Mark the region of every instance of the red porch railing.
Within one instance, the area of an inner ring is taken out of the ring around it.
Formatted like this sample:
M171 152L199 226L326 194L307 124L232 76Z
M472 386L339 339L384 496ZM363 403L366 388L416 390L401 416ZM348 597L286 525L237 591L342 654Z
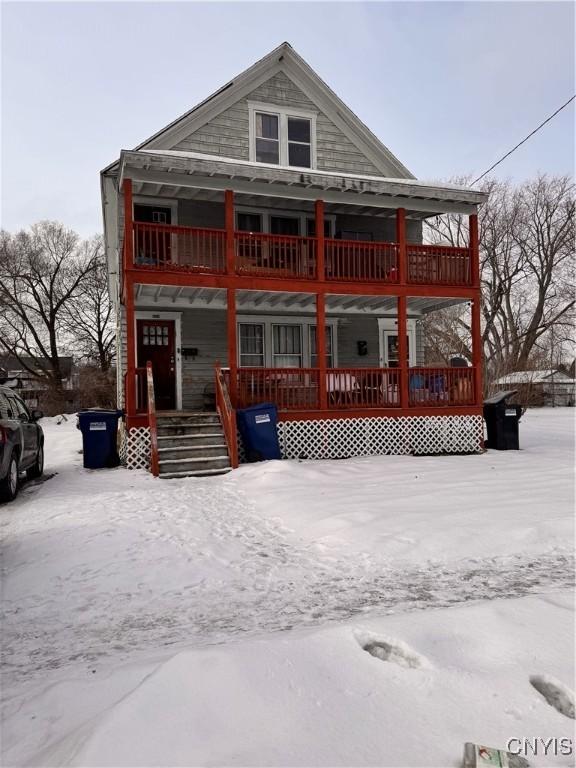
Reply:
M198 228L134 222L134 264L139 267L168 268L180 268L199 272L222 273L226 272L226 238L224 230Z
M226 274L226 230L134 222L134 259L126 253L125 263L140 268L175 269L216 274ZM234 232L234 270L237 275L275 277L282 279L316 279L318 239L314 237L282 236L262 233ZM399 245L392 242L363 242L325 238L324 243L325 255L325 277L327 281L344 282L375 282L396 284L399 280ZM473 286L472 258L470 249L445 246L407 244L407 284Z
M145 367L141 367L134 369L135 391L136 398L135 403L135 411L136 415L147 414L147 371ZM128 387L128 381L129 373L127 372L124 376L124 391L126 394Z
M319 410L319 391L320 373L318 369L305 368L238 368L237 373L237 396L236 407L242 408L259 403L272 402L282 411L296 411ZM397 368L340 368L326 370L327 410L400 408L401 371ZM474 388L474 368L418 368L408 368L409 407L448 407L469 406L476 404Z
M271 277L287 277L309 279L315 277L316 263L316 239L308 237L288 236L280 236L261 233L235 232L235 247L236 271L240 274Z
M237 393L238 407L246 407L257 403L268 402L275 403L279 410L314 410L319 408L319 373L317 369L289 368L238 368L237 373Z
M152 474L156 477L159 475L159 464L158 441L155 401L154 384L152 363L149 360L146 365L147 383L147 400L148 422L150 433L151 448L150 457L150 466Z
M223 427L229 455L230 461L232 468L238 468L238 456L236 414L229 397L228 384L225 374L220 365L216 363L215 370L215 385L216 405Z
M347 369L329 369L326 374L327 384L327 396L328 408L337 410L348 407L361 408L385 408L399 406L400 401L399 396L400 373L399 369L345 368Z
M462 285L467 286L472 284L471 261L470 248L455 248L446 246L424 245L416 245L408 244L407 249L407 259L408 263L407 278L409 283L432 285L442 284L451 285Z
M408 383L409 389L409 406L439 407L452 406L467 406L476 404L474 388L474 367L458 368L429 368L419 367L409 369Z
M325 272L327 280L331 280L398 283L398 246L394 243L353 241L333 239L325 239Z

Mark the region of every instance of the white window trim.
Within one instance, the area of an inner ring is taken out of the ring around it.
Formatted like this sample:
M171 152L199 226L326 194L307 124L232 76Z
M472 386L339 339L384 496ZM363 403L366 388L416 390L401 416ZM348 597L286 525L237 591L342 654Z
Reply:
M397 335L397 320L392 318L378 318L379 338L379 363L380 367L387 367L388 363L387 356L387 347L385 340L390 335ZM417 359L416 352L416 319L407 319L407 334L409 338L409 367L415 367Z
M175 353L176 375L176 410L182 410L182 367L181 344L181 312L173 312L161 311L157 312L149 310L137 310L134 314L134 337L136 341L136 358L137 356L137 319L154 320L175 320ZM143 367L146 363L136 360L137 367Z
M272 326L280 324L301 326L302 340L302 352L303 368L310 368L310 346L309 342L310 334L309 325L316 325L316 317L309 317L273 315L262 316L252 315L237 315L237 331L238 339L240 334L239 325L251 323L264 326L264 368L273 368L273 345ZM326 318L326 326L332 327L333 360L334 368L338 367L338 336L338 318ZM240 365L240 347L238 343L237 356L237 364Z
M279 216L289 218L299 218L300 236L306 236L306 223L308 219L315 219L314 213L295 210L277 209L273 209L254 206L245 206L239 205L235 207L235 226L238 230L238 213L261 215L263 233L270 233L270 218L273 216ZM333 238L335 233L336 217L334 214L325 214L324 219L330 222L330 237Z
M271 345L270 352L272 363L271 367L275 368L275 357L281 357L298 356L295 354L291 355L287 353L276 353L274 350L274 334L273 330L275 327L288 326L296 327L299 329L300 339L300 362L298 365L290 367L302 368L311 367L308 365L304 365L305 361L305 356L304 337L305 333L303 324L299 322L295 318L290 322L273 322L271 325ZM308 353L308 360L310 359L310 355Z
M266 330L264 323L253 320L249 324L241 320L237 322L237 363L239 367L242 367L241 362L242 355L241 346L241 338L240 325L251 325L260 326L263 328L262 343L262 351L263 367L267 367L266 364ZM250 355L255 356L253 353L245 353ZM248 367L259 367L257 366L245 366Z
M303 110L282 106L248 101L249 115L249 160L257 163L256 156L256 113L261 112L278 116L279 138L279 164L265 163L276 167L313 169L317 168L316 141L316 126L317 112ZM310 147L311 164L310 168L299 166L291 166L288 162L288 117L309 119L311 124Z

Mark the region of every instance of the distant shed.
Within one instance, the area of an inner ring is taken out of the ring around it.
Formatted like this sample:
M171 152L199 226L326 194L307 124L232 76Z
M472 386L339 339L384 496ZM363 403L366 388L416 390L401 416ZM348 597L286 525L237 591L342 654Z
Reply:
M517 400L523 405L536 406L574 406L576 399L576 379L572 378L560 370L547 369L549 370L524 371L512 372L501 377L494 382L495 386L508 388L512 386L518 390Z

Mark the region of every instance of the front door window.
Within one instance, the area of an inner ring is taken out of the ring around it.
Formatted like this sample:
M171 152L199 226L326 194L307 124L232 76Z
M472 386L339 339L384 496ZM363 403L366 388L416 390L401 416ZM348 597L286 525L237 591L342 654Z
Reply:
M175 324L173 320L167 320L137 319L138 357L138 366L143 369L149 360L152 364L154 380L155 401L157 410L172 410L176 408L176 371L175 348ZM143 408L146 400L144 381L145 377L139 375L138 404L139 408Z
M399 366L398 335L394 332L384 332L384 366L394 368ZM406 338L407 348L407 364L410 365L411 352L410 335L408 333Z

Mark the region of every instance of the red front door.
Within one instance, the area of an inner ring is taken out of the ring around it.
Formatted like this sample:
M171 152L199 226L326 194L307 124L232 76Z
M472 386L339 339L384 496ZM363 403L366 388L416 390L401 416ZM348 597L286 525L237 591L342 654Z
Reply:
M152 362L154 381L155 402L157 410L174 410L176 406L176 374L175 351L175 324L173 320L137 319L138 367L145 367L148 361Z

